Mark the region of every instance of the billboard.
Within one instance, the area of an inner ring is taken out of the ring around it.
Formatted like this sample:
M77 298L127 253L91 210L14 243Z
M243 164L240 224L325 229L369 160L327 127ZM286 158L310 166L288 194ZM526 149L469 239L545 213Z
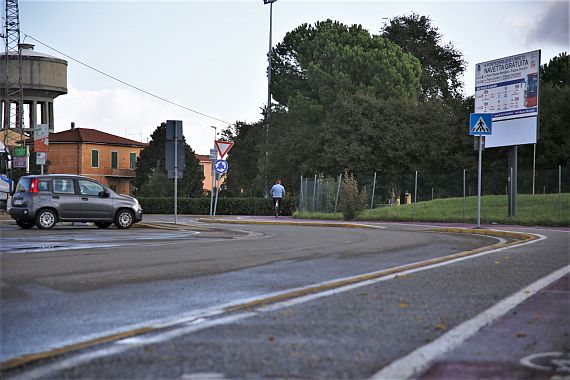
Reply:
M475 113L491 113L493 122L493 134L486 137L486 148L504 146L509 146L527 144L533 144L537 142L537 130L539 106L539 84L540 50L529 52L482 63L476 64L475 95Z

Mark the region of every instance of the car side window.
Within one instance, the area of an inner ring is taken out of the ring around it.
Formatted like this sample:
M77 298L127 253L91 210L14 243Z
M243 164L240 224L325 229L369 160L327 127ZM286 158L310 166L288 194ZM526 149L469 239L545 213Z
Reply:
M53 179L53 188L54 193L73 194L75 193L72 179L64 178L55 178L57 179Z
M78 180L81 195L89 195L98 196L100 192L104 191L104 187L101 185L97 183L91 181L85 180L80 180L82 179Z
M43 192L45 192L49 190L48 184L50 183L47 181L39 181L37 187L38 191Z

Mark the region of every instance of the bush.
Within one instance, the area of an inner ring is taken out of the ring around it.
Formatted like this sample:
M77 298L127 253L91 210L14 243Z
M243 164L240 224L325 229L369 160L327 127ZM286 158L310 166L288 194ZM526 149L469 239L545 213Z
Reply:
M364 209L366 201L366 191L359 191L357 182L353 176L345 173L342 180L341 187L340 206L344 220L352 220Z
M273 215L274 210L272 206L272 200L264 198L219 198L217 204L216 215L255 215L259 216L268 215ZM142 207L145 214L174 214L174 202L172 197L142 197L138 199ZM210 198L178 198L178 214L203 215L209 215L210 211ZM298 201L296 197L285 197L282 204L282 211L283 215L291 215L295 210Z

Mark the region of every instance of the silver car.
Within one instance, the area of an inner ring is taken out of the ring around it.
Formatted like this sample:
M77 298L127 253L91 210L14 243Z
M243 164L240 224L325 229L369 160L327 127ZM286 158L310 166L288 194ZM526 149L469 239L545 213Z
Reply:
M41 229L52 229L57 222L93 222L98 228L108 228L113 222L119 229L127 229L142 220L143 212L138 200L130 196L118 194L93 179L77 175L54 174L50 175L30 175L21 177L14 192L9 212L11 216L21 228L28 229L35 225Z

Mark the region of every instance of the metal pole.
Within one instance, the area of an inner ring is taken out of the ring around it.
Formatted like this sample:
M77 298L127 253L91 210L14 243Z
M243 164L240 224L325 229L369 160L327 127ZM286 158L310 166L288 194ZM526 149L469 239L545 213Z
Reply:
M415 171L415 179L414 196L414 200L413 213L414 218L415 216L416 207L417 197L417 181L418 171Z
M301 177L300 183L300 187L299 204L299 209L300 211L304 211L302 205L303 207L303 177L301 174L300 179Z
M466 208L466 169L464 169L463 172L463 220L465 220Z
M558 196L559 194L558 200L559 218L560 220L562 213L562 203L561 199L562 185L562 172L561 165L559 165L559 176L558 180L559 184L558 189Z
M533 155L533 167L532 186L532 193L534 196L535 192L535 175L536 169L535 171L536 165L536 144L534 144Z
M220 176L217 172L215 173L216 179L216 194L214 206L213 216L215 217L217 208L218 199L220 183Z
M177 144L178 140L177 131L176 125L175 124L174 133L174 224L177 224L177 201L178 169L178 157Z
M342 178L342 174L340 174L339 177L338 183L336 196L335 201L334 213L336 213L337 209L338 202L339 198L340 189Z
M272 52L272 8L273 2L270 2L270 20L269 37L268 60L268 86L267 84L268 91L267 100L266 123L266 140L265 163L265 191L266 197L269 197L268 188L268 165L269 157L268 159L269 139L270 120L271 112L271 90L272 68L272 58L271 60Z
M317 180L317 174L315 174L314 179L313 197L312 200L312 211L315 211L316 192Z
M210 155L211 167L211 172L212 182L211 193L210 212L210 216L213 216L213 204L214 196L215 180L214 161L213 161L211 156ZM217 136L217 127L213 126L209 126L215 130L214 143L214 149L216 149L215 143ZM216 155L217 157L217 152Z
M431 191L432 189L432 197L431 198L433 202L434 198L434 188L432 187Z
M483 136L479 136L479 147L478 168L478 189L477 210L477 228L481 227L480 219L481 221L481 183L482 161L482 152L483 140Z
M509 212L508 216L511 217L515 216L514 215L513 210L513 181L514 183L513 176L513 168L512 165L509 169L509 177L510 181L509 186Z
M376 184L377 172L374 172L373 186L372 189L371 207L372 210L374 206L375 190Z

